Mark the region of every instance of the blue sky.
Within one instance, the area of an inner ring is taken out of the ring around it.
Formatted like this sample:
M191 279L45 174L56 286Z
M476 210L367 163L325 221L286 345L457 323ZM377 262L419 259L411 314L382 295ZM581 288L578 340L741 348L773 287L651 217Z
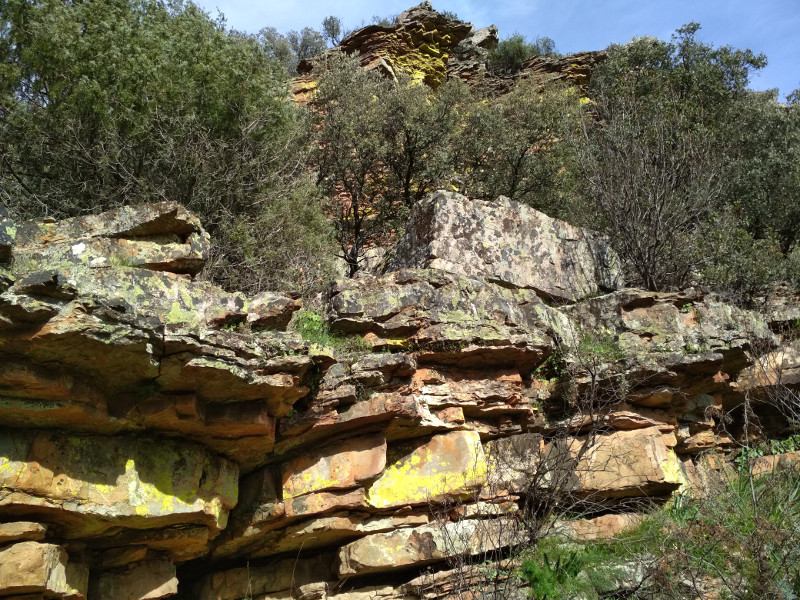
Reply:
M703 26L698 35L701 40L718 46L727 45L766 53L769 65L753 77L750 87L760 90L779 87L781 97L800 87L800 0L498 0L494 2L483 0L432 0L435 9L456 12L461 19L473 23L477 28L496 24L502 38L517 31L532 39L538 36L548 36L555 40L558 51L564 53L602 49L612 43L624 43L637 36L650 35L666 40L680 26L691 21L698 21ZM282 32L307 26L319 29L323 17L332 14L339 16L347 28L356 28L371 21L372 15L387 16L397 14L413 5L415 0L398 1L350 0L332 3L315 0L215 0L199 0L198 4L214 15L221 10L231 28L254 33L268 25Z

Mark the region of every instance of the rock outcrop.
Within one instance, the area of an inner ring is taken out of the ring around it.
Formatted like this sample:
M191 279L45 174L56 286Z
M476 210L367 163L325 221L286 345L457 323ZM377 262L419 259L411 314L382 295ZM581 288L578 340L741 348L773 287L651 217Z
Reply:
M539 86L562 82L586 91L593 69L606 58L606 51L590 51L561 56L536 56L527 61L519 73L508 75L498 75L488 71L489 54L499 43L498 29L493 25L477 29L471 24L438 12L426 1L400 14L392 25L370 25L353 32L336 47L315 58L303 60L298 66L299 76L292 83L292 94L297 102L305 104L311 101L320 72L331 53L358 54L361 67L377 72L390 79L395 79L402 74L436 89L445 79L458 78L483 95L500 96L509 92L520 81L530 81Z
M704 450L730 448L733 429L721 427L724 410L772 385L750 358L753 344L795 366L797 353L780 345L766 318L727 306L692 290L674 295L621 289L613 252L601 238L507 201L489 204L440 193L419 208L394 254L394 271L337 282L316 304L334 335L358 339L357 353L322 347L292 331L291 318L301 303L290 295L267 293L251 298L196 279L210 243L198 220L174 202L140 206L64 222L14 222L3 212L0 242L0 597L118 600L182 597L209 600L275 599L438 598L456 584L448 558L517 544L514 514L530 489L530 464L568 470L568 491L598 507L586 520L564 525L573 535L597 536L637 522L630 508L646 498L655 503L699 480L694 460ZM591 411L564 411L593 384L608 392L591 399ZM543 493L555 483L553 475L537 488Z
M479 276L511 287L532 289L542 297L562 302L574 302L593 295L622 288L621 262L606 240L595 232L578 228L548 216L532 208L501 197L494 202L472 201L456 193L440 191L414 206L405 235L401 238L387 267L390 272L404 268L428 268L466 275Z
M394 79L401 73L435 88L446 79L448 62L455 49L473 30L472 25L449 17L434 10L428 0L398 15L395 24L389 26L371 25L356 31L343 40L333 51L359 55L361 64L366 69L379 71L382 75ZM317 63L324 61L324 57L301 62L297 69L302 78L295 85L295 93L304 87L302 83L312 79Z

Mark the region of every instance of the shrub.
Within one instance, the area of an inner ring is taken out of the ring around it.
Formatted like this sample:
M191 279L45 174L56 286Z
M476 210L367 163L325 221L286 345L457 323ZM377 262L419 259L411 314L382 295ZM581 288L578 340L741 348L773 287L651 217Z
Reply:
M198 214L217 246L208 276L254 291L278 282L271 272L290 272L295 268L279 260L271 262L239 246L244 228L261 227L248 233L250 248L278 242L282 236L268 225L281 209L291 210L304 203L299 196L309 190L301 177L306 171L302 112L290 101L285 73L258 38L226 30L222 19L215 21L191 2L155 3L143 0L95 3L11 0L0 4L0 57L4 66L0 78L0 150L0 203L8 204L19 218L44 216L68 217L135 203L174 199ZM311 217L309 207L294 228L296 249L307 236L302 222L309 223L311 244L300 252L315 264L320 240L319 216ZM284 281L303 288L307 283Z
M496 48L491 51L488 60L488 68L490 72L499 75L511 75L521 71L525 62L534 56L555 54L555 43L550 37L537 37L534 42L528 42L523 34L515 33L501 41Z

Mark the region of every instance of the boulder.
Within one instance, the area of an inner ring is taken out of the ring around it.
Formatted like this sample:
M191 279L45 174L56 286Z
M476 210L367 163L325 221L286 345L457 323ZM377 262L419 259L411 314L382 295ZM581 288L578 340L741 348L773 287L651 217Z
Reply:
M618 289L622 286L621 261L602 235L549 217L530 207L501 197L493 202L470 200L457 193L438 191L413 208L404 235L396 245L385 270L391 271L407 268L428 268L469 276L480 276L505 286L534 290L543 297L560 302L574 302L586 297Z
M580 459L575 470L582 494L593 499L601 499L667 495L688 482L681 462L672 450L666 446L663 435L657 427L632 431L619 431L597 437L588 451ZM572 442L572 449L576 452L584 440L577 439Z
M174 564L166 558L157 558L127 565L126 568L104 571L92 579L90 588L92 597L105 600L155 600L172 596L178 592L178 581Z
M19 596L26 594L42 594L48 598L61 598L73 600L83 600L87 597L88 569L81 564L70 562L67 552L60 546L32 541L25 541L0 550L0 596L5 597L10 595Z

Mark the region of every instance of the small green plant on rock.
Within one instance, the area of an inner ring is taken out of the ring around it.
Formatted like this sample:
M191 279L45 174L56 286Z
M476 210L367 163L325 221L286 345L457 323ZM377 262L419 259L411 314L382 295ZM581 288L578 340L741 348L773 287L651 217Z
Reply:
M622 349L616 337L609 333L601 332L588 332L580 340L578 347L579 352L582 356L594 359L601 362L611 362L623 359L626 355L625 351Z
M372 346L359 335L344 336L331 332L329 326L318 312L311 309L301 309L295 316L292 322L292 329L296 332L305 340L311 343L329 347L346 352L371 352Z

